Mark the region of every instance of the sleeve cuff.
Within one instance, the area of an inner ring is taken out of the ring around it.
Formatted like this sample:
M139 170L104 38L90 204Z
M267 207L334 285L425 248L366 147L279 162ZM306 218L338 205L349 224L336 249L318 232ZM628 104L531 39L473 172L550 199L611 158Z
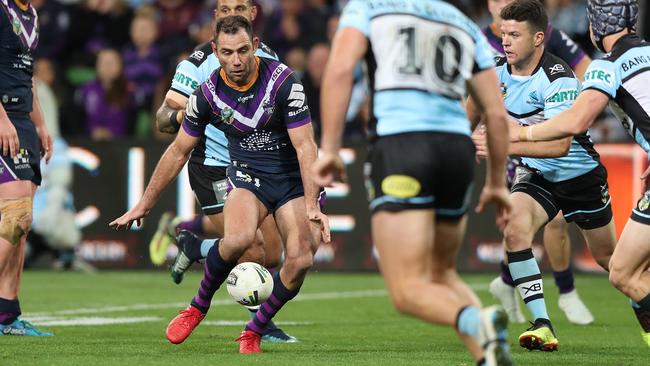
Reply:
M185 132L189 135L193 137L199 137L203 134L202 133L194 130L189 127L188 126L186 122L185 124L185 119L182 124L182 127Z

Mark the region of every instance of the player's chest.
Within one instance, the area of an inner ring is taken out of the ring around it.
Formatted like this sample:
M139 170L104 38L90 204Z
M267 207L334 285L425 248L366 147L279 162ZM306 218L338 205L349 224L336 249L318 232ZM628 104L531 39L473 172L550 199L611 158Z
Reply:
M262 87L256 87L244 92L229 90L218 89L213 98L214 106L213 110L215 115L214 119L217 124L223 125L222 129L229 129L236 130L244 134L263 129L272 128L276 119L277 111L274 94Z
M0 44L3 48L12 50L15 53L31 53L37 47L39 32L38 27L37 16L30 9L23 11L16 6L12 0L6 4L0 4L1 11L0 12Z

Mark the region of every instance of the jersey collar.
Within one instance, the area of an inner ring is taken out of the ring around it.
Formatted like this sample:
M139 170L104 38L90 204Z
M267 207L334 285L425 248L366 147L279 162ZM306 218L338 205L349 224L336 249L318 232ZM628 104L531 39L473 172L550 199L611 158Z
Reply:
M244 92L248 90L252 87L259 77L259 72L260 58L257 56L255 56L255 63L256 63L254 71L254 75L250 82L243 86L239 86L229 80L223 68L219 71L220 76L227 86L235 90L240 92Z

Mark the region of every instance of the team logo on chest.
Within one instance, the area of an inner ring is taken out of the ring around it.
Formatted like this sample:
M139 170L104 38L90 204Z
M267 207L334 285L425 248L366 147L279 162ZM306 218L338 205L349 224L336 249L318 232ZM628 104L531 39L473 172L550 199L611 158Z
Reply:
M224 123L228 124L232 124L232 123L234 119L234 113L233 109L229 107L226 107L221 110L221 119Z
M14 18L12 22L12 27L13 31L16 35L20 36L22 31L22 23L16 18Z
M269 99L265 98L263 101L263 102L262 106L266 114L270 115L274 115L273 114L275 110L275 105Z

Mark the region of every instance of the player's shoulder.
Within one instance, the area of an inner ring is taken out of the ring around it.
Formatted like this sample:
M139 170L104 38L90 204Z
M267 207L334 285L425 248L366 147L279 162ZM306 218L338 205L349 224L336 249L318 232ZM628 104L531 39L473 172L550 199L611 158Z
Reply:
M565 61L560 58L549 52L545 52L540 63L540 68L538 72L543 72L547 77L551 83L558 79L563 78L576 78L571 68Z
M211 42L206 42L196 47L192 53L186 60L197 67L200 67L203 63L207 61L209 57L213 54Z
M258 52L259 56L276 60L280 60L276 52L272 50L269 46L262 42L259 43Z
M620 59L628 52L639 47L646 47L650 46L650 44L642 38L635 34L631 34L623 37L618 40L615 44L611 51L603 56L601 60L610 62L614 63Z

